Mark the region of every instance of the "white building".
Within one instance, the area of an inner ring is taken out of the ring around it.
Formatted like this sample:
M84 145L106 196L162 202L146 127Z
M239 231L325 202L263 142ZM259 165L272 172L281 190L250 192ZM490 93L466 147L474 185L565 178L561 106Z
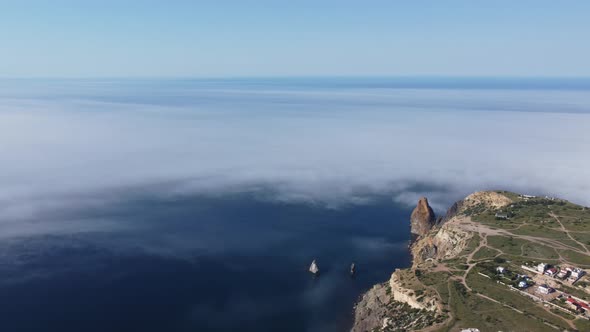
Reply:
M496 268L496 271L501 274L502 274L506 271L504 267L499 266L499 267Z
M544 273L548 266L548 265L544 263L540 263L537 267L537 271L541 273Z
M561 269L559 273L558 272L557 277L561 279L565 279L569 274L571 272L565 269Z
M497 212L495 215L495 217L496 219L507 220L509 219L509 215L506 213Z
M537 287L537 291L542 294L548 294L555 291L555 290L547 285L540 285Z
M573 268L571 271L571 278L573 278L577 279L585 275L585 271L579 268Z
M518 283L518 287L521 288L527 288L528 286L528 285L525 281L521 281Z
M553 267L555 268L550 268L546 270L544 274L548 276L554 277L558 272L557 268Z

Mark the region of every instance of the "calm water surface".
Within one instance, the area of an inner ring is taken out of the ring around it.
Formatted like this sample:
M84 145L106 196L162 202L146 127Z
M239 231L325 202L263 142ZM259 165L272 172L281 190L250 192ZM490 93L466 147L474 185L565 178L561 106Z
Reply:
M120 220L122 226L118 231L77 233L67 235L33 236L3 241L0 287L2 326L4 331L346 331L351 325L353 305L359 295L375 283L385 281L394 268L409 265L407 242L409 238L408 219L409 209L395 205L388 197L376 197L365 205L330 208L313 204L272 202L249 194L233 194L216 197L186 197L170 199L139 199L98 209L68 212L55 218L106 218ZM317 259L321 270L321 277L313 279L306 270L312 259ZM347 271L354 260L359 273L352 279Z

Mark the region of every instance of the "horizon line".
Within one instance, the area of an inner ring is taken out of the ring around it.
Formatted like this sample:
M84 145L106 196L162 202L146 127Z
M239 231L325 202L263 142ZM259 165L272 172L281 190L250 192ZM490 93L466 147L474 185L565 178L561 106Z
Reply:
M152 76L150 75L109 76L22 76L18 77L0 76L0 80L216 80L249 79L492 79L508 79L539 80L543 79L566 80L590 80L590 76L581 76L531 75L524 76L518 75L351 75L347 74L339 75L324 75L321 74L317 75L228 75L220 76L178 75Z

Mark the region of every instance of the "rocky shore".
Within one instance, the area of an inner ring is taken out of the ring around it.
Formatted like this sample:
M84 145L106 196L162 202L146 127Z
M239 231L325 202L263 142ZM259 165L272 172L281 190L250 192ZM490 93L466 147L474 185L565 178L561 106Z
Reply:
M457 202L450 207L444 217L436 217L426 197L420 198L410 217L411 230L413 241L410 248L413 259L411 267L406 269L396 269L386 283L377 285L363 295L355 307L355 320L352 332L375 331L396 331L419 330L435 324L444 322L448 317L443 308L443 302L439 295L429 287L425 287L416 276L421 266L426 263L447 259L451 259L463 251L468 244L473 234L455 226L462 220L461 212L476 205L483 204L491 206L501 206L507 203L504 197L490 192L479 192L470 195L463 200Z
M413 307L410 303L414 303L413 301L403 302L404 301L394 299L394 290L390 287L390 283L385 283L376 285L369 291L364 294L361 300L357 305L355 311L355 323L352 329L353 332L376 331L402 331L410 329L421 329L430 326L436 319L436 313L430 310Z
M388 281L374 287L364 294L355 307L355 321L352 331L420 331L424 332L445 331L590 331L590 311L582 311L569 305L571 299L590 304L590 279L571 281L549 274L528 267L552 265L552 271L584 271L590 268L590 208L557 198L528 195L504 191L484 191L474 193L452 205L444 217L436 217L425 198L420 199L410 217L413 240L411 244L412 264L409 268L395 270ZM551 295L542 291L551 286Z

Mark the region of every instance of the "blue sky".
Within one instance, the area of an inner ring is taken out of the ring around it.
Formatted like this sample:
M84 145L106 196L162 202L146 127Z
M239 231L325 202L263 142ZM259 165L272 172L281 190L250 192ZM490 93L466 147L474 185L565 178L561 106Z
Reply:
M0 5L0 77L166 77L367 75L536 76L590 76L590 44L587 39L590 34L590 1L495 1L486 3L473 1L227 1L109 1L31 1L16 1L3 1Z

